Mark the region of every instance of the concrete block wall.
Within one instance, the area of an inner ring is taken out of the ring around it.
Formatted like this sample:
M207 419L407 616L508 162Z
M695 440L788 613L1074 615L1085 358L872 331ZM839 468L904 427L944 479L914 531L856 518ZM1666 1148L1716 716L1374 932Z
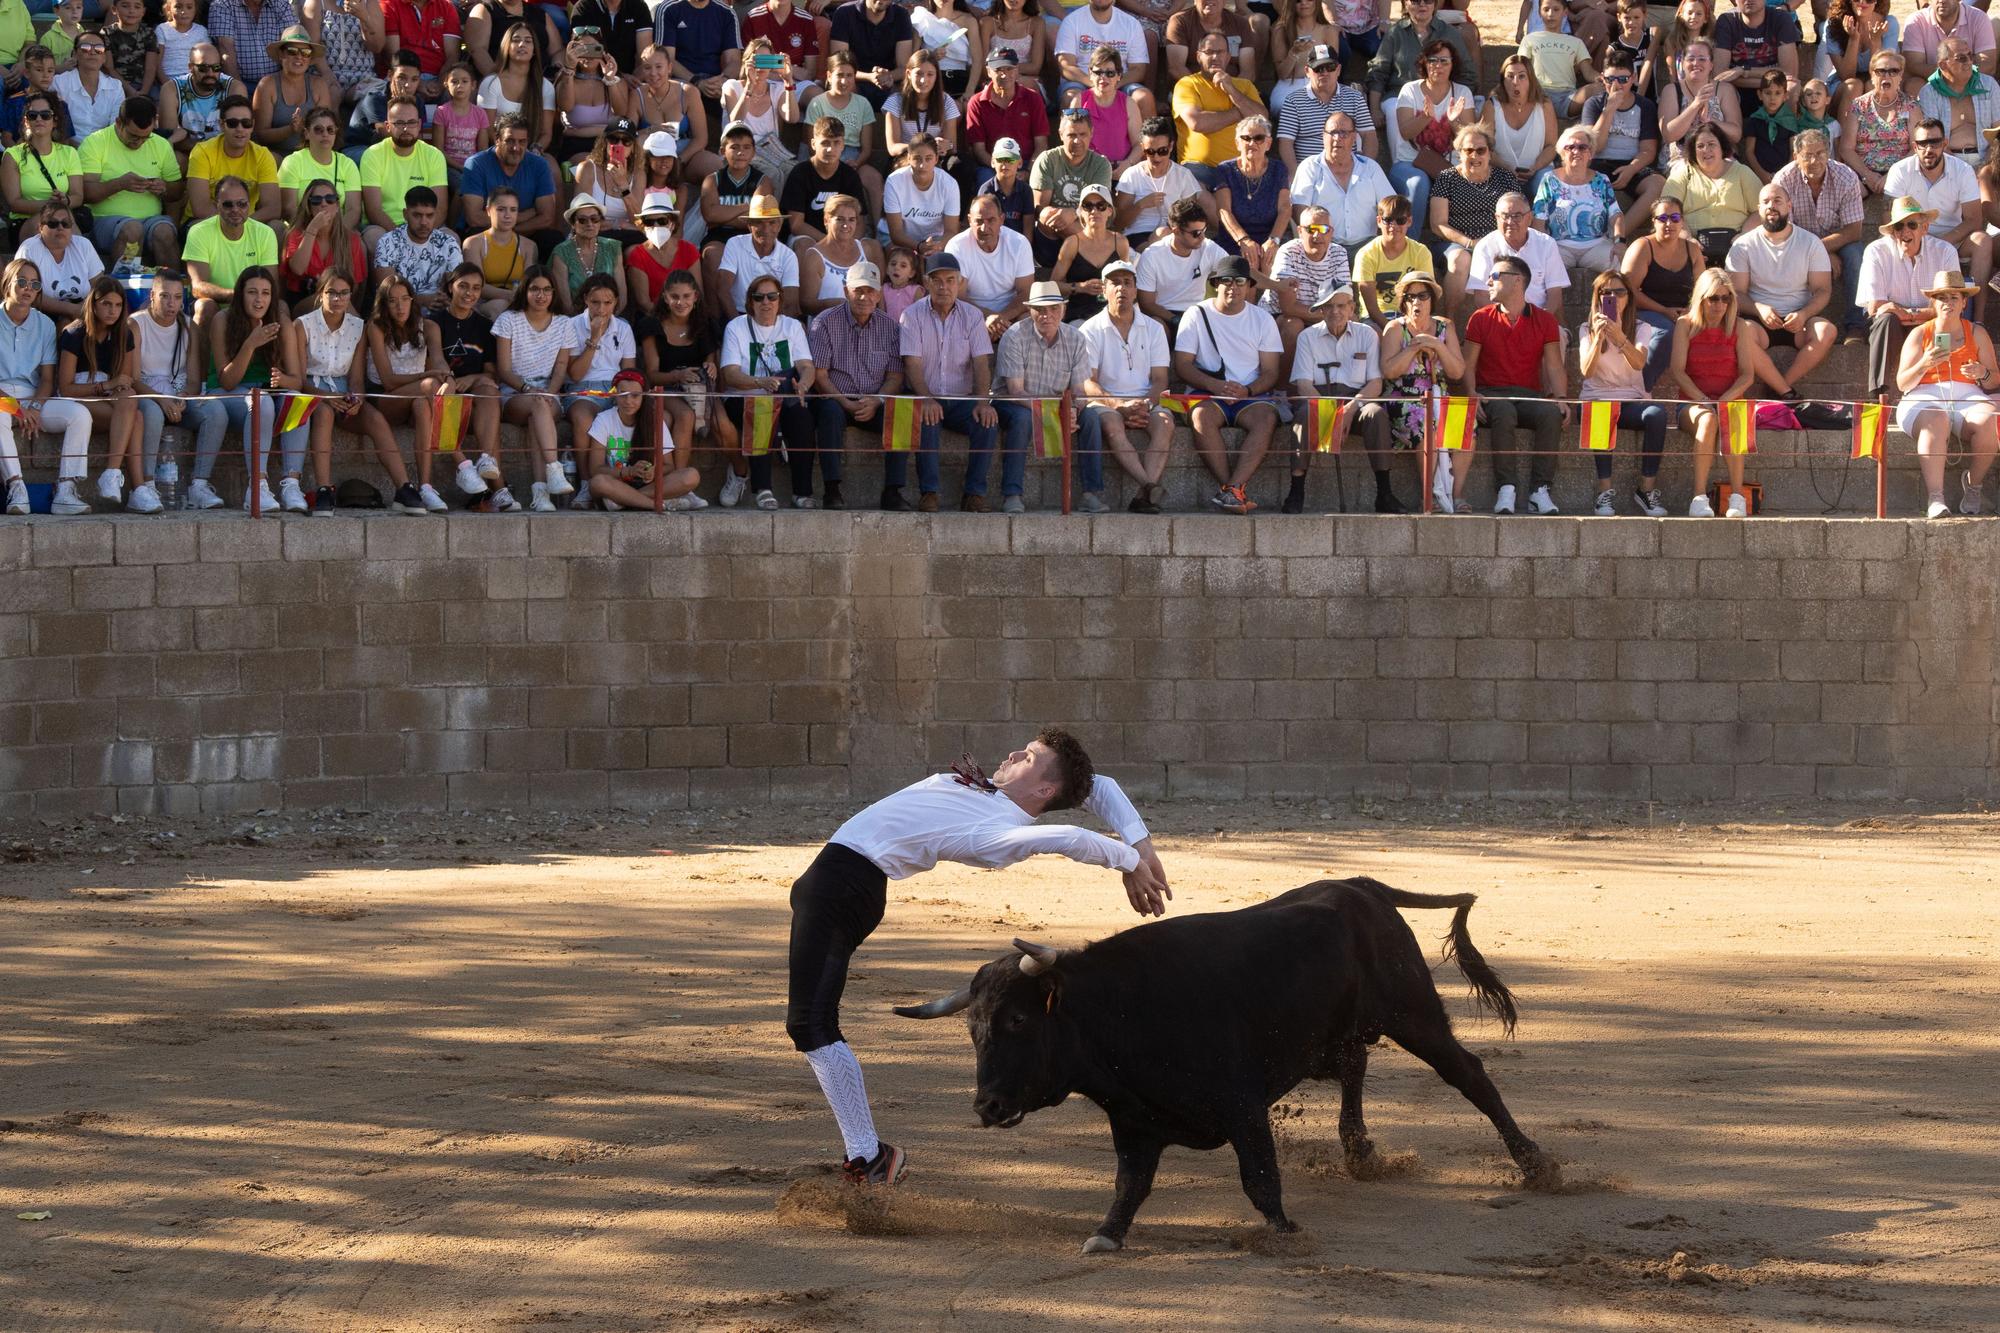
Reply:
M709 512L692 515L596 514L247 520L239 515L0 522L0 816L338 806L365 808L666 807L864 799L971 752L990 759L1046 721L1073 726L1105 767L1150 796L1365 795L1664 799L1900 797L1954 802L1993 794L1998 527L1975 521L1377 518L1372 516L1104 518Z

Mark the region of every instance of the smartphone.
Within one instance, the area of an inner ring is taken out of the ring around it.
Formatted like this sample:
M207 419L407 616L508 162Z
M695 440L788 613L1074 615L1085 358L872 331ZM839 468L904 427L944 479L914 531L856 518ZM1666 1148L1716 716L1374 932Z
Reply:
M1954 342L1954 330L1941 330L1935 335L1933 343L1935 350L1941 354L1948 354L1953 350Z
M759 53L753 57L753 68L770 71L775 71L783 68L783 58L775 53Z
M621 166L625 164L628 154L628 145L620 143L607 144L607 158L613 164Z
M1600 300L1599 312L1605 319L1616 323L1616 301L1608 292Z

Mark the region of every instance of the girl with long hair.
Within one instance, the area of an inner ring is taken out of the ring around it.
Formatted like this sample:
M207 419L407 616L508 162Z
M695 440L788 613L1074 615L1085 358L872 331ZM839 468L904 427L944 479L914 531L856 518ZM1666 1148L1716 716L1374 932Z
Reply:
M59 337L55 392L79 403L89 412L94 427L107 430L106 470L99 478L99 495L105 499L119 499L126 476L136 488L143 479L140 423L134 398L136 359L132 354L130 330L125 326L129 300L122 286L105 273L92 280L82 304L82 317L66 326Z
M54 93L31 90L22 98L20 126L13 146L0 155L0 192L16 225L18 241L35 233L39 208L52 198L67 202L73 211L83 206L81 158L77 149L56 139L61 109Z
M301 481L309 426L294 428L279 441L280 465L273 469L270 455L282 401L278 395L265 391L258 405L258 423L254 441L249 426L251 389L273 390L285 376L297 377L299 371L287 333L289 319L273 273L262 267L249 267L239 275L225 316L210 321L207 332L210 345L205 390L221 403L230 426L243 442L246 471L245 510L251 508L252 492L247 480L252 471L258 472L261 513L308 512ZM280 478L275 494L271 488L274 470Z
M518 113L530 129L531 147L547 154L554 140L556 91L546 76L544 60L531 29L526 23L514 22L502 34L497 69L481 81L476 101L495 114Z
M998 0L981 24L980 50L986 54L1004 48L1015 55L1019 79L1039 86L1051 36L1048 24L1044 21L1039 0Z
M955 0L917 0L909 8L911 26L917 37L915 53L929 54L936 62L943 90L962 98L979 89L983 76L984 48L977 45L981 34L979 16L960 10Z
M912 138L926 133L937 141L940 168L950 173L953 168L961 111L958 102L945 91L935 55L921 48L908 57L898 89L885 100L882 111L886 147L892 161L899 164Z
M592 420L607 404L607 396L618 373L638 367L638 349L631 325L617 314L620 294L611 276L597 273L586 280L582 288L579 312L569 317L573 353L568 366L568 391L563 405L571 427L572 448L587 437Z
M1076 323L1093 317L1105 308L1103 268L1112 262L1132 260L1130 241L1113 227L1113 201L1109 191L1095 184L1084 187L1077 206L1080 229L1064 239L1049 273L1066 298L1065 322ZM1245 249L1264 253L1261 247L1251 243Z
M1271 25L1269 41L1270 66L1276 79L1268 105L1276 112L1292 92L1306 84L1309 73L1308 61L1314 46L1323 44L1336 53L1341 51L1343 35L1339 20L1340 6L1336 0L1278 0L1276 21Z
M725 460L726 471L739 487L747 484L748 466L738 447L739 437L732 422L718 409L712 391L718 382L718 345L701 313L701 290L692 273L679 270L669 275L655 311L656 328L640 349L647 385L669 391L662 399L680 459L691 459L693 438L703 433L713 433L719 456ZM698 496L689 495L676 508L700 509L707 506Z
M698 470L686 465L687 447L676 438L671 453L660 456L659 403L672 401L647 394L644 376L628 369L615 376L610 404L594 418L589 428L588 466L589 492L608 509L651 509L657 499L664 499L663 509L689 508L684 502L700 481Z
M463 25L463 50L481 77L496 73L501 67L504 41L512 28L518 25L527 28L543 61L559 46L559 36L553 20L546 10L528 0L478 0L466 14Z
M1592 285L1587 317L1578 334L1581 399L1619 402L1615 429L1639 429L1642 433L1641 470L1633 498L1641 512L1651 517L1665 517L1667 512L1660 500L1657 483L1669 417L1667 408L1651 401L1644 379L1645 353L1638 343L1634 289L1621 272L1610 270L1598 273ZM1598 483L1595 514L1612 517L1616 512L1612 494L1612 451L1592 451Z
M374 444L378 460L396 487L389 509L396 513L422 516L428 512L414 484L386 419L358 390L364 382L367 347L364 320L351 309L358 286L345 273L329 268L319 279L314 305L289 324L290 363L299 367L299 392L328 400L320 403L308 421L316 488L312 511L314 517L333 517L337 500L331 478L335 426L348 433L366 436Z
M480 311L490 319L496 319L513 304L526 273L537 265L538 251L534 241L518 234L519 197L511 187L502 186L494 189L487 199L488 228L464 241L464 260L481 265L487 285Z
M446 512L449 507L431 482L438 455L431 446L435 424L436 396L451 378L436 325L424 319L410 283L399 274L391 273L381 281L366 328L366 377L375 409L393 426L407 422L413 426L420 481L417 489L424 508L432 513ZM467 461L461 452L453 461L453 467Z
M721 158L706 148L709 139L707 111L702 99L672 75L672 64L661 47L651 47L639 62L638 123L642 130L662 130L675 140L680 168L686 179L699 180L721 166Z
M621 75L614 60L594 36L574 35L568 49L569 60L559 71L556 81L556 105L562 119L561 157L565 163L576 163L588 154L614 119L632 120L637 112L634 86Z
M1720 135L1725 155L1732 154L1743 133L1742 104L1735 88L1717 79L1719 53L1708 40L1695 40L1677 54L1672 63L1661 66L1663 80L1669 72L1673 78L1662 83L1658 101L1658 119L1669 169L1683 161L1686 138L1698 129L1710 128Z
M1755 359L1762 354L1755 346L1748 321L1738 319L1737 295L1728 273L1720 268L1708 268L1695 279L1689 311L1676 322L1669 374L1670 392L1686 400L1679 413L1681 429L1693 440L1693 492L1688 511L1690 517L1714 517L1714 509L1706 493L1715 453L1726 446L1722 430L1721 404L1741 398L1755 379ZM1729 505L1730 516L1739 516L1745 461L1745 455L1728 451L1725 459L1731 487L1737 492Z
M1693 285L1706 266L1705 257L1684 226L1684 205L1679 197L1668 192L1655 203L1650 232L1635 239L1627 249L1620 267L1632 294L1641 345L1648 351L1645 379L1649 389L1659 383L1669 364L1674 324L1691 306Z
M552 512L557 508L553 500L571 495L575 490L558 461L556 428L559 397L575 347L572 323L556 311L553 276L539 265L526 269L508 307L493 322L496 368L501 387L503 420L526 426L544 477L532 484L531 512Z
M311 181L302 191L285 240L281 274L286 295L293 300L295 314L310 304L326 272L338 272L357 290L368 273L366 251L358 235L348 227L338 193L330 180L322 179Z
M629 203L635 172L634 154L638 151L637 136L629 122L621 121L611 125L574 170L575 195L592 199L600 213L600 234L622 246L638 241L637 233L632 228L632 220L636 215Z
M337 150L340 124L333 110L315 106L306 112L302 121L305 146L285 156L279 168L282 212L288 218L298 213L306 187L316 181L330 182L339 198L343 220L351 231L359 232L362 221L362 198L358 164L351 158Z
M769 39L758 37L745 44L737 77L724 82L721 99L725 123L744 123L752 132L758 164L779 183L793 160L782 139L782 126L799 122L801 104L797 92L797 74L787 54L776 53ZM775 54L782 63L778 70L759 69L755 63L757 57Z

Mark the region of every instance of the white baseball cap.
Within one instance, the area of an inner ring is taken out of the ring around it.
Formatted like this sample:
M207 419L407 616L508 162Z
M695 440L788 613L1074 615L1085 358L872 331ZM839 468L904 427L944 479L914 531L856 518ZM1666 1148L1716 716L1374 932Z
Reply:
M861 288L880 290L882 285L882 277L880 271L874 263L863 260L850 266L845 274L844 285L846 290L851 291Z
M648 155L678 158L678 144L674 136L662 130L656 130L645 138L643 145L644 150Z

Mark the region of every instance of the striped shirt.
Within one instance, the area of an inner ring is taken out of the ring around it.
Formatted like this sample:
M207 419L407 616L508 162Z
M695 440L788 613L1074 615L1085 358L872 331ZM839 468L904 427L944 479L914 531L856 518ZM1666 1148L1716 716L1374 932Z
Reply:
M278 67L266 48L276 42L285 30L299 23L290 0L265 0L258 14L252 17L246 0L213 0L206 23L212 38L219 44L225 41L232 43L237 70L244 84L253 88L266 76L275 72Z
M1278 110L1275 138L1306 145L1305 155L1309 156L1323 149L1324 123L1336 110L1350 115L1359 134L1373 133L1376 127L1365 98L1358 88L1345 84L1338 84L1331 102L1321 102L1313 93L1309 85L1300 86L1290 94Z
M1787 164L1774 173L1772 184L1785 190L1790 200L1792 224L1820 238L1863 220L1863 193L1857 174L1843 163L1830 160L1826 163L1819 194L1815 198L1802 169L1796 162Z
M1022 380L1027 396L1039 398L1056 397L1069 388L1080 390L1094 367L1091 351L1078 327L1067 324L1060 325L1053 345L1042 336L1031 317L1018 320L1003 333L998 350L998 375L1001 381Z
M900 351L904 359L921 361L925 383L933 396L944 398L967 396L974 386L974 359L993 355L993 347L985 325L985 313L965 300L956 300L947 316L939 317L932 298L926 297L907 309L901 317Z
M880 394L891 370L901 373L901 331L897 323L878 308L865 326L857 323L849 306L844 302L819 313L811 322L808 332L814 364L835 391L845 396Z

